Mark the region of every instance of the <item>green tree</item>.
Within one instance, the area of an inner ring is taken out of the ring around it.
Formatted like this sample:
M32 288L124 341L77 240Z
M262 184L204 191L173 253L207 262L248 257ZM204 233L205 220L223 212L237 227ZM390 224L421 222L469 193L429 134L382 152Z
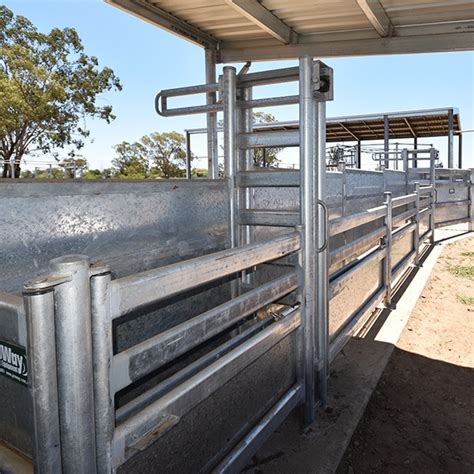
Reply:
M269 147L267 148L258 148L253 151L253 158L254 166L259 167L275 167L280 161L277 155L284 148L278 147ZM271 114L266 113L262 112L253 112L253 121L254 125L269 123L273 123L276 121L275 117Z
M147 151L143 145L137 142L131 143L124 141L114 147L117 156L112 161L112 172L113 176L118 178L139 179L148 178L150 169L147 157Z
M173 132L152 133L141 138L140 143L146 151L146 155L152 167L152 171L160 177L166 178L181 177L185 177L186 155L186 146L185 137L178 132L172 131Z
M280 147L268 147L266 148L258 148L253 150L253 163L255 167L276 167L280 161L277 155L284 148ZM276 122L276 118L272 114L261 112L254 112L252 116L254 126L263 124ZM219 172L220 177L224 175L224 170L222 166ZM223 120L219 121L219 126L223 128Z
M64 175L69 178L77 178L82 177L85 172L86 172L88 168L88 164L86 159L80 156L71 155L72 156L61 161L58 165L60 167L64 170Z
M11 171L8 163L14 163L14 176L20 176L21 159L28 153L39 152L47 153L54 149L68 147L80 150L89 134L85 122L86 116L103 119L108 123L115 118L110 105L97 105L97 98L102 93L113 89L120 90L122 85L110 67L100 68L97 57L86 55L80 39L76 31L70 28L54 28L48 33L42 33L25 17L15 15L6 7L0 5L0 161L3 161L3 177L7 177Z

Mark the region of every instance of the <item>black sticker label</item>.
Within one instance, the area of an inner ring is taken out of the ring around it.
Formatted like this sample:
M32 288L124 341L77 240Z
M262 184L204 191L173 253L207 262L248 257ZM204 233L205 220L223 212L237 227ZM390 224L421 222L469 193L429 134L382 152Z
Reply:
M28 385L28 376L26 352L24 348L16 346L6 342L0 341L0 374L16 381L24 385Z

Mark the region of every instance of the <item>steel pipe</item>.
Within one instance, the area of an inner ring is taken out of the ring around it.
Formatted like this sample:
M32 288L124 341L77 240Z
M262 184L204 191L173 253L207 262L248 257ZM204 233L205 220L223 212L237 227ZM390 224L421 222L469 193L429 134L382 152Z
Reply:
M197 374L121 424L117 426L113 442L114 467L119 466L139 450L143 450L178 422L183 416L208 397L216 390L298 328L301 323L300 310L296 309L289 315L271 325L242 344Z
M385 225L385 236L384 241L385 251L385 255L383 271L383 280L385 291L385 303L386 307L391 307L392 303L392 230L393 232L392 225L393 219L392 196L391 192L384 192L386 210Z
M115 382L113 389L115 393L174 359L206 341L263 307L286 295L297 288L298 284L297 272L293 272L275 279L204 313L140 343L114 356L111 368L111 380Z
M110 387L111 383L110 365L113 359L113 330L110 309L110 291L111 277L110 270L104 265L91 279L91 308L93 351L94 385L95 425L97 460L97 470L99 474L111 473L112 467L111 444L115 426L115 416L114 397Z
M374 208L344 217L334 219L329 222L329 232L331 236L333 236L360 226L384 217L386 212L385 206L380 206Z
M328 297L329 285L329 255L327 243L329 239L327 219L327 213L318 205L316 209L317 229L317 252L316 256L317 276L316 298L317 306L318 364L318 396L323 407L327 403L327 384L329 373L329 363L328 359L329 353L329 301ZM325 203L327 199L326 185L326 101L317 101L315 109L316 131L315 164L314 203Z
M415 258L414 262L416 266L419 266L419 253L420 233L419 228L420 230L420 183L416 182L415 185L415 192L416 196L415 205L415 213L414 220L415 224L414 237L414 242Z
M216 179L219 177L218 154L217 118L216 112L211 111L207 113L207 142L208 164L208 177L212 179ZM216 50L210 49L205 49L205 74L207 83L216 83ZM216 93L217 89L207 91L206 104L209 106L214 106L217 100Z
M314 256L317 248L315 223L316 209L314 183L316 175L314 167L315 141L314 137L315 125L314 115L315 111L313 89L313 59L307 55L299 59L300 71L299 89L300 95L300 105L299 109L300 121L300 172L301 176L300 183L300 203L301 221L303 226L302 267L303 278L302 287L302 311L304 326L305 359L304 363L305 397L305 419L308 424L313 422L315 418L316 396L315 378L316 336L316 267L316 260Z
M135 309L164 299L235 273L256 265L279 258L296 251L300 248L301 239L298 232L288 234L276 237L267 241L255 243L237 248L220 251L160 268L147 271L112 281L111 286L111 305L112 318L117 318Z
M54 311L54 294L51 288L41 292L25 292L24 299L26 308L27 328L27 335L28 377L33 409L33 459L35 472L42 474L61 472L61 448L59 418L57 374Z
M96 452L95 439L93 373L91 323L91 314L89 258L81 255L71 255L51 260L50 269L53 274L69 276L71 280L54 287L58 385L61 443L62 447L62 468L64 473L79 474L90 474L96 472Z

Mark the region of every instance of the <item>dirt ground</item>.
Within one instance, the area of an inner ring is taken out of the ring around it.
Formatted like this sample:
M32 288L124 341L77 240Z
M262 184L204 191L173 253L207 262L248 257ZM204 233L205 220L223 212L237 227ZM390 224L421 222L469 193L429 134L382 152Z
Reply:
M474 239L470 238L450 244L444 249L391 357L384 373L351 440L350 444L338 469L337 474L382 473L474 473Z

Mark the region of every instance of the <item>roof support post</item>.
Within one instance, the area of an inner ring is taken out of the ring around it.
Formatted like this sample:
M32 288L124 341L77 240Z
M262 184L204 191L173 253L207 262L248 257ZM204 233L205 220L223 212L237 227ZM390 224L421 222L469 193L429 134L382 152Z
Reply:
M385 169L388 169L389 165L388 155L389 147L389 120L388 115L384 115L384 150L385 154L384 159L384 165Z
M356 168L361 169L361 140L358 140L357 143L357 153L356 164Z
M416 156L417 158L417 154L413 154L413 167L416 168L418 167L417 161ZM414 137L414 149L415 151L418 147L418 138L416 137Z
M214 111L207 113L207 133L208 167L208 177L212 179L216 179L219 177L218 156L217 120L217 115ZM207 48L205 51L205 75L206 83L216 83L216 50ZM216 92L207 93L207 105L216 103Z
M462 133L459 133L458 136L458 168L461 169L462 169L463 154L462 143Z
M453 109L449 109L448 112L448 168L451 168L450 169L454 167L453 146L453 134L454 124Z
M191 179L192 174L191 161L192 154L191 149L191 136L190 132L187 130L185 131L186 147L186 179Z

